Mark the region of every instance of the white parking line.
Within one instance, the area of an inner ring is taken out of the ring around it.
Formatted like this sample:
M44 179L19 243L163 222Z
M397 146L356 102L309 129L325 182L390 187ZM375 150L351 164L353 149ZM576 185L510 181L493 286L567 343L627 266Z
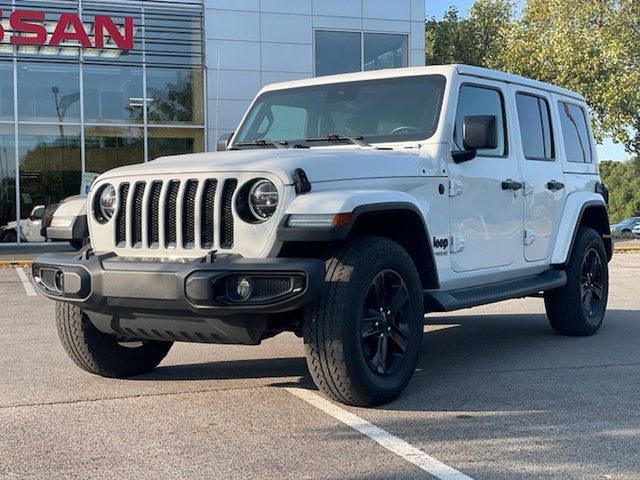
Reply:
M401 439L348 411L323 398L314 392L298 388L286 388L289 392L350 427L367 436L388 450L392 452L426 472L441 480L473 480L472 478L462 473L430 456Z
M15 268L19 277L28 296L38 296L31 282L25 272L23 268L19 267Z

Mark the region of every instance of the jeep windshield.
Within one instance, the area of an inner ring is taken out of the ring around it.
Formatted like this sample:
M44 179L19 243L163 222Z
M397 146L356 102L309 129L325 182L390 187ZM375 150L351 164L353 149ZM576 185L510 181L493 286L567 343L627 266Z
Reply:
M426 75L328 84L279 90L264 93L257 99L238 131L231 148L265 148L285 145L289 148L315 146L384 143L425 140L431 137L436 130L444 94L445 78L440 75Z

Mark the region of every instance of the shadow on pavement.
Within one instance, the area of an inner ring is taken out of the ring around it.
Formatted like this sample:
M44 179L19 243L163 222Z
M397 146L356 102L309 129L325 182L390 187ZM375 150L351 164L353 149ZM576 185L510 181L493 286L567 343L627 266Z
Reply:
M413 380L403 395L396 401L382 408L391 410L462 411L499 409L503 406L509 409L536 409L542 406L533 388L542 385L550 399L566 390L572 382L578 382L576 389L590 389L590 385L579 382L590 382L589 369L605 369L609 367L640 365L640 349L636 348L640 335L640 317L636 311L610 310L600 333L591 337L561 337L552 331L544 315L536 314L516 314L453 316L435 316L429 319L430 330L424 336L421 353ZM135 377L136 380L155 381L280 378L292 380L271 384L278 387L291 386L313 387L304 357L266 358L165 366L158 367L153 373ZM510 404L509 396L527 395L517 406Z
M137 380L165 381L188 380L244 379L259 378L275 378L309 376L304 357L290 357L288 358L273 358L211 362L207 363L161 366L149 374L133 377Z

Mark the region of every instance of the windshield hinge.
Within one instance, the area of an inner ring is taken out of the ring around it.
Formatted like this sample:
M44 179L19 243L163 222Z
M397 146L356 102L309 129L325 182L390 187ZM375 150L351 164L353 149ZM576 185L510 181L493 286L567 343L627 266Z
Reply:
M302 194L310 192L312 188L305 171L300 168L296 168L292 174L292 177L296 194Z

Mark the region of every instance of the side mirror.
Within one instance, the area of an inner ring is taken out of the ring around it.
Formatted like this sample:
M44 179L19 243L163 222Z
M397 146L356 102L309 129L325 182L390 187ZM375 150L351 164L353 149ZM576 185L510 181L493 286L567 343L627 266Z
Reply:
M479 115L477 116L468 116L463 119L463 148L466 150L472 150L493 149L497 148L498 144L497 119L492 115Z
M216 149L218 151L222 151L226 150L234 133L230 133L224 134L220 136L217 142Z
M497 120L495 116L489 115L479 115L477 116L466 116L463 120L463 146L464 150L452 152L452 157L455 163L461 163L469 161L475 158L477 154L477 150L486 149L495 149L498 145Z

